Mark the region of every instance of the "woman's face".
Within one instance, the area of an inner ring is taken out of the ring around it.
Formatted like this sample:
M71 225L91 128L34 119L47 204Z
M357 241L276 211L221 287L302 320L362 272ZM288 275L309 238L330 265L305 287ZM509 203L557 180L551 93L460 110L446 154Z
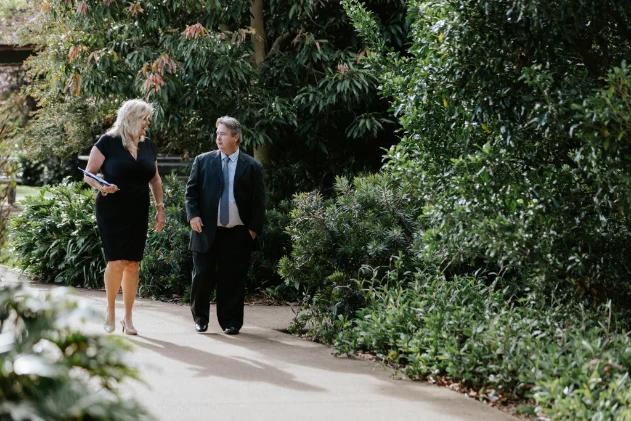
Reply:
M148 115L143 118L143 119L140 126L140 136L146 136L146 128L150 125L151 121L151 115Z

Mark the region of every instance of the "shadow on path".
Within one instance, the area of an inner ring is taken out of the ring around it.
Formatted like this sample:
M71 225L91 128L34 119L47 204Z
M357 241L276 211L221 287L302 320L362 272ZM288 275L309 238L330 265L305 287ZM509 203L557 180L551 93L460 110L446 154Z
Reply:
M138 346L158 353L170 359L176 360L189 365L191 370L195 373L194 377L208 377L213 376L242 381L269 383L279 387L310 392L326 392L326 390L297 380L293 375L268 364L242 357L228 357L222 356L187 346L183 346L153 338L142 337L142 340L131 340Z

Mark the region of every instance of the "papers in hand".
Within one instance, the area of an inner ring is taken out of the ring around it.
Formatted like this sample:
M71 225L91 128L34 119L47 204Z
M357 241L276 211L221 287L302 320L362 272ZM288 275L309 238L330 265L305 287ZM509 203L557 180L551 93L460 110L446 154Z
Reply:
M83 168L77 168L81 171L86 175L91 178L107 186L111 186L113 184L106 181L100 177L87 171L82 169ZM117 188L117 192L118 191L121 189Z

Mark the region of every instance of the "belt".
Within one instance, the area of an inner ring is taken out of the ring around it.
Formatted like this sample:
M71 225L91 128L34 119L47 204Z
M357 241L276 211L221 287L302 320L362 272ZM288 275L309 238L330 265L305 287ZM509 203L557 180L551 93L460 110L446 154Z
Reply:
M243 228L246 226L244 225L236 225L232 227L219 226L218 224L217 229L220 230L227 230L237 228Z

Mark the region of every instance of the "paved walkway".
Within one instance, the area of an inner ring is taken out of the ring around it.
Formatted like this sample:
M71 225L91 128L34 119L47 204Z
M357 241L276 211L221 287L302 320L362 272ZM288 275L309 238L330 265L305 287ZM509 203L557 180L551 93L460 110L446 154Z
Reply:
M238 336L223 335L214 318L206 334L195 333L188 307L146 300L138 300L135 309L134 322L140 336L128 338L135 346L130 360L139 365L146 384L132 383L125 385L159 420L266 421L328 420L353 421L401 420L454 421L458 420L505 421L516 419L488 406L441 387L431 386L425 383L391 379L391 372L372 362L332 356L329 348L282 333L273 329L285 328L294 316L290 307L246 307L246 324ZM74 295L101 311L105 309L105 294L101 291L78 290ZM17 282L16 276L0 266L0 278L7 282ZM94 323L84 328L91 332L102 332L101 325ZM51 289L50 285L31 284L36 289ZM121 316L122 302L117 304L117 315ZM121 335L120 325L114 334Z

